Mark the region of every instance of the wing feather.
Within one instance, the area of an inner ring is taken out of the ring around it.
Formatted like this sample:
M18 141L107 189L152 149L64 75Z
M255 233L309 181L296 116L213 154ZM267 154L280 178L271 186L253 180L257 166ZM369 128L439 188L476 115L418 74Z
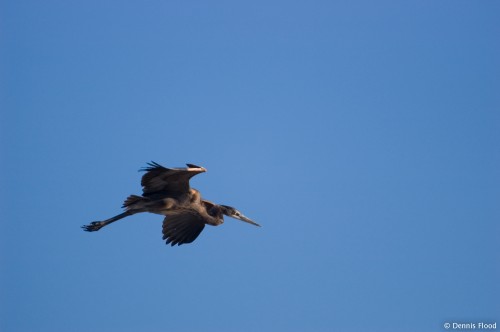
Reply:
M140 169L140 171L146 171L141 180L141 184L143 187L143 196L148 197L170 197L175 198L183 194L189 193L190 188L189 183L190 178L198 174L207 171L202 167L190 167L191 165L187 168L167 168L155 162L150 162L147 167Z
M171 244L171 246L184 244L193 242L199 235L205 227L205 223L203 218L198 212L185 210L179 213L170 214L163 220L163 239L166 240L166 244Z

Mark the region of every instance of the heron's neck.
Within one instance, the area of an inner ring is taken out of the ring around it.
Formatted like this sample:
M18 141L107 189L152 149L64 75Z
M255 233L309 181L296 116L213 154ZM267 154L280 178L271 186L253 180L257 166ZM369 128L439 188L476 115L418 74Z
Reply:
M215 205L207 211L208 216L207 220L207 224L208 224L216 226L221 224L224 222L223 217L223 211L221 207L216 205Z

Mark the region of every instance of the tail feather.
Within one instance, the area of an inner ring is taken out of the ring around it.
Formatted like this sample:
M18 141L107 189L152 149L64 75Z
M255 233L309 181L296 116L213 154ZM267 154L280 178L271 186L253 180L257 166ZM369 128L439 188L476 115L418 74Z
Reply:
M133 205L140 202L144 202L148 200L149 199L140 196L134 195L130 195L124 202L122 208L126 208L124 209L129 210L137 207L132 207L132 205Z

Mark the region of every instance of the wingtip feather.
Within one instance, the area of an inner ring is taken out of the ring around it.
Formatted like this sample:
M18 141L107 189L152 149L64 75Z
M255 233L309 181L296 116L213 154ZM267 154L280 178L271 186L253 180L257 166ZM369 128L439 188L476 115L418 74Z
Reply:
M145 163L149 166L146 166L139 169L140 172L143 171L145 172L153 170L153 169L164 168L163 166L153 161Z

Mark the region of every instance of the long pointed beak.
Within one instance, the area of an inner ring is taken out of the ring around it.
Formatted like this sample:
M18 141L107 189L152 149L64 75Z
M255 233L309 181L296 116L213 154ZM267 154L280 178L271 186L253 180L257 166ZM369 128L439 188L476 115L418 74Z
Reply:
M262 226L257 223L246 217L247 216L240 215L237 219L238 219L245 222L249 223L256 226L260 227Z

